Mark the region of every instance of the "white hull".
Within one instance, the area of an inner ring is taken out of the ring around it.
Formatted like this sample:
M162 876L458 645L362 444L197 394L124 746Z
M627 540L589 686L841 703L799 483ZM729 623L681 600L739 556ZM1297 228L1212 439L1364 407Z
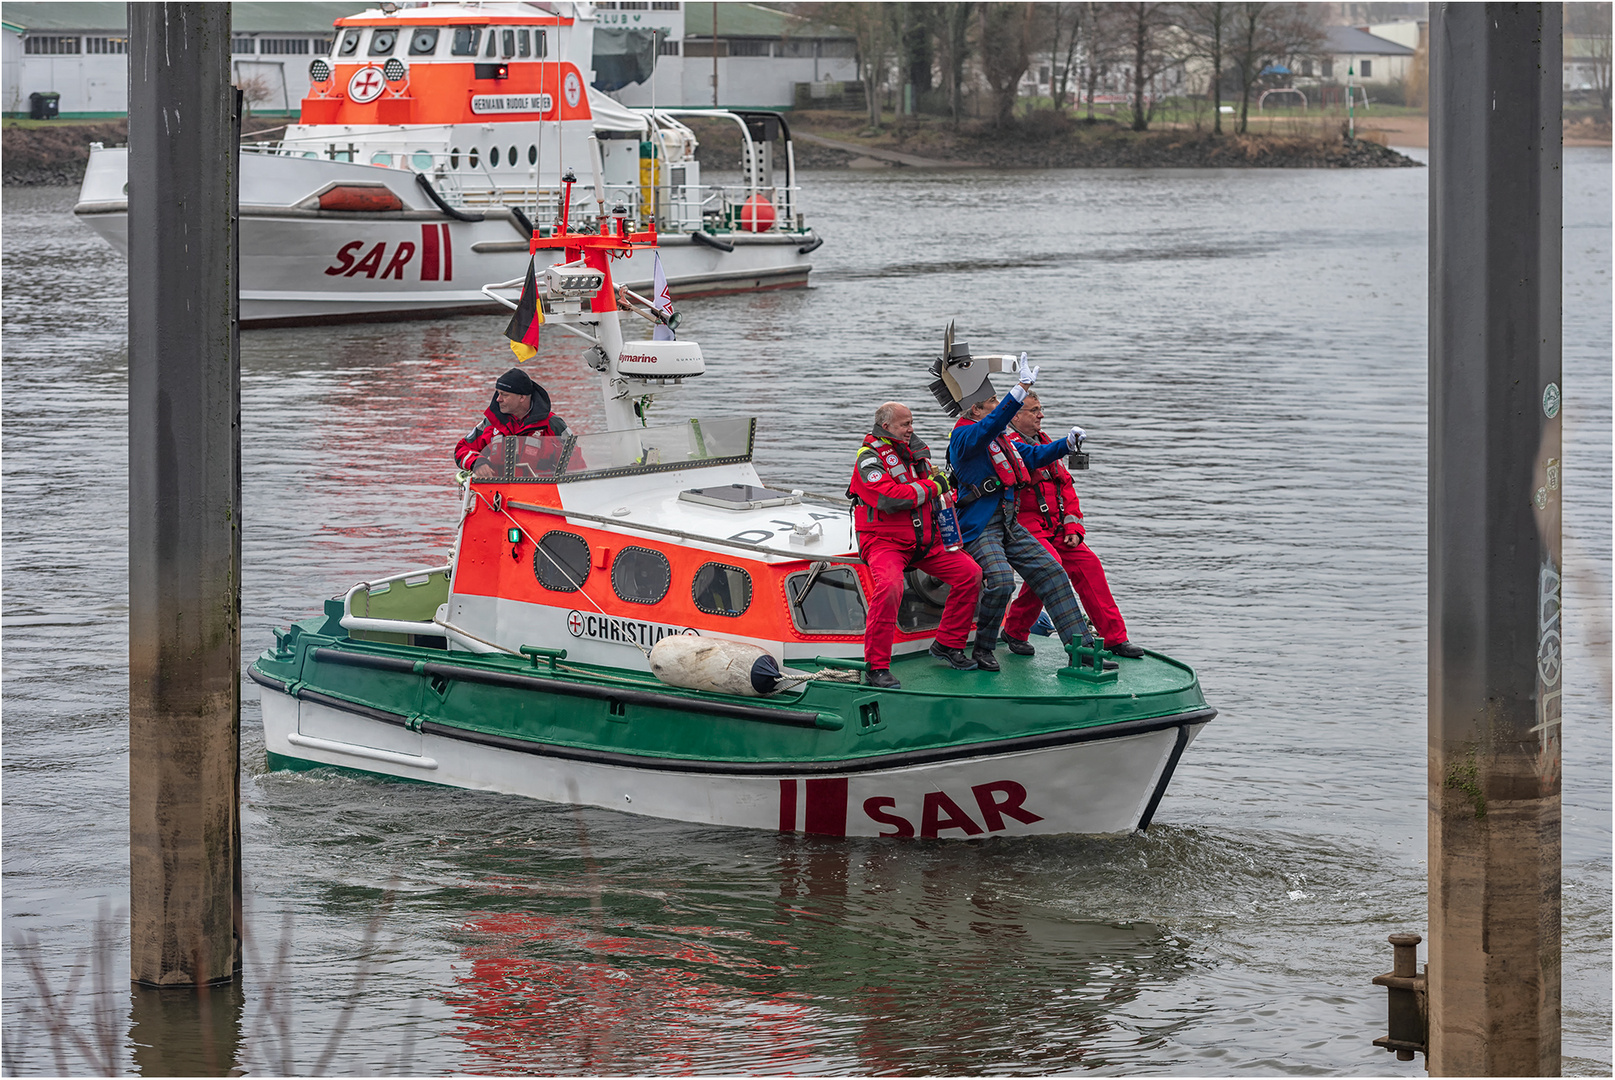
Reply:
M590 755L556 756L553 748L515 749L411 730L263 686L261 697L267 751L276 756L451 786L521 795L553 803L591 806L693 823L845 836L962 838L993 835L1124 834L1146 825L1180 755L1209 717L1186 717L1179 723L1046 747L835 774L782 766L778 772L703 770L702 764L670 761L653 768L589 759Z
M243 154L240 205L241 322L245 325L267 326L317 322L377 320L503 310L480 291L484 284L522 278L529 262L526 233L503 207L482 208L482 221L455 221L441 212L418 187L412 173L396 169L313 159ZM800 233L725 234L735 250L726 252L698 244L683 234L666 234L659 249L671 291L679 298L805 286L812 263L799 249L813 241ZM128 258L127 150L93 150L76 212L82 221ZM334 183L385 184L406 207L398 212L321 211L311 197ZM637 250L614 269L617 282L648 294L652 278L652 253Z

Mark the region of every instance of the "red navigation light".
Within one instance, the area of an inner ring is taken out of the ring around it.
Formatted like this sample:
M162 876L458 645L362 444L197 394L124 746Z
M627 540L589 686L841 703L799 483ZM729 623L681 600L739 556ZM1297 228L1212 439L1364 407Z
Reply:
M495 64L493 77L496 79L508 79L509 75L509 65L505 63Z

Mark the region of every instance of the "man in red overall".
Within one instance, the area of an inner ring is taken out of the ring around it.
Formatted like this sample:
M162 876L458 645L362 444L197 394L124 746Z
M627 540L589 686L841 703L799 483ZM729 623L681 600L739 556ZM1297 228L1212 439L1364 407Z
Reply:
M512 368L495 381L493 397L481 421L465 436L459 440L454 452L455 461L460 468L472 471L477 479L492 479L496 471L489 463L478 461L483 451L496 436L562 436L570 430L564 420L551 411L551 403L547 392L520 368Z
M1067 466L1057 458L1047 465L1031 471L1033 483L1019 491L1018 520L1064 567L1089 618L1112 654L1126 658L1142 658L1144 651L1129 640L1125 622L1114 601L1101 561L1086 544L1080 504ZM1031 655L1034 650L1028 639L1029 632L1044 604L1029 585L1024 585L1005 616L1003 635L1012 653ZM1035 392L1028 392L1023 408L1010 420L1010 438L1036 447L1052 441L1042 430L1043 411Z
M877 409L874 426L858 452L848 494L855 500L854 523L860 552L875 586L866 623L864 651L870 685L896 690L902 684L890 673L891 653L906 569L918 568L947 583L950 589L930 653L958 670L970 670L978 666L962 651L972 627L982 576L976 562L962 550L947 551L938 535L932 505L946 489L946 479L932 471L929 448L914 435L912 410L899 402L887 402Z

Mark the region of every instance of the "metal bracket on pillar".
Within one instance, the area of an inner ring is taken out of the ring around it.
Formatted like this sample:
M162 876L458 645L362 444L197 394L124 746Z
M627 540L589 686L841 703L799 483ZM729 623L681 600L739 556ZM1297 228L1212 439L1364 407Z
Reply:
M1389 940L1393 947L1393 971L1373 978L1373 984L1387 987L1388 1036L1373 1040L1375 1045L1396 1053L1399 1060L1411 1061L1416 1053L1428 1053L1427 975L1417 972L1417 945L1423 940L1419 934L1400 933L1390 935Z

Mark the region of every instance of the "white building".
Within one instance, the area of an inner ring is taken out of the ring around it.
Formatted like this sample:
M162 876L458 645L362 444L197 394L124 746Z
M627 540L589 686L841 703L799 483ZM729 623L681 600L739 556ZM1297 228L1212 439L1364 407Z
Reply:
M681 3L677 0L610 0L597 5L598 28L646 26L666 30L666 38L659 43L657 70L650 80L619 89L612 94L625 104L733 108L792 108L797 83L838 83L857 80L856 44L850 36L832 28L816 26L804 17L758 4L742 2Z
M0 6L0 111L9 116L28 116L31 93L57 93L60 116L78 118L120 117L127 113L127 4L110 2L59 3L19 2ZM235 80L249 91L249 109L258 116L294 116L309 88L308 67L312 57L329 53L335 19L372 6L361 0L336 3L233 3L232 51Z
M1417 40L1417 23L1384 24L1373 33L1357 27L1331 26L1325 28L1326 37L1319 60L1303 59L1298 74L1305 78L1316 78L1322 81L1344 84L1349 77L1354 84L1387 83L1407 79L1411 72L1416 51L1414 47L1381 35L1380 31L1401 34L1403 28Z

